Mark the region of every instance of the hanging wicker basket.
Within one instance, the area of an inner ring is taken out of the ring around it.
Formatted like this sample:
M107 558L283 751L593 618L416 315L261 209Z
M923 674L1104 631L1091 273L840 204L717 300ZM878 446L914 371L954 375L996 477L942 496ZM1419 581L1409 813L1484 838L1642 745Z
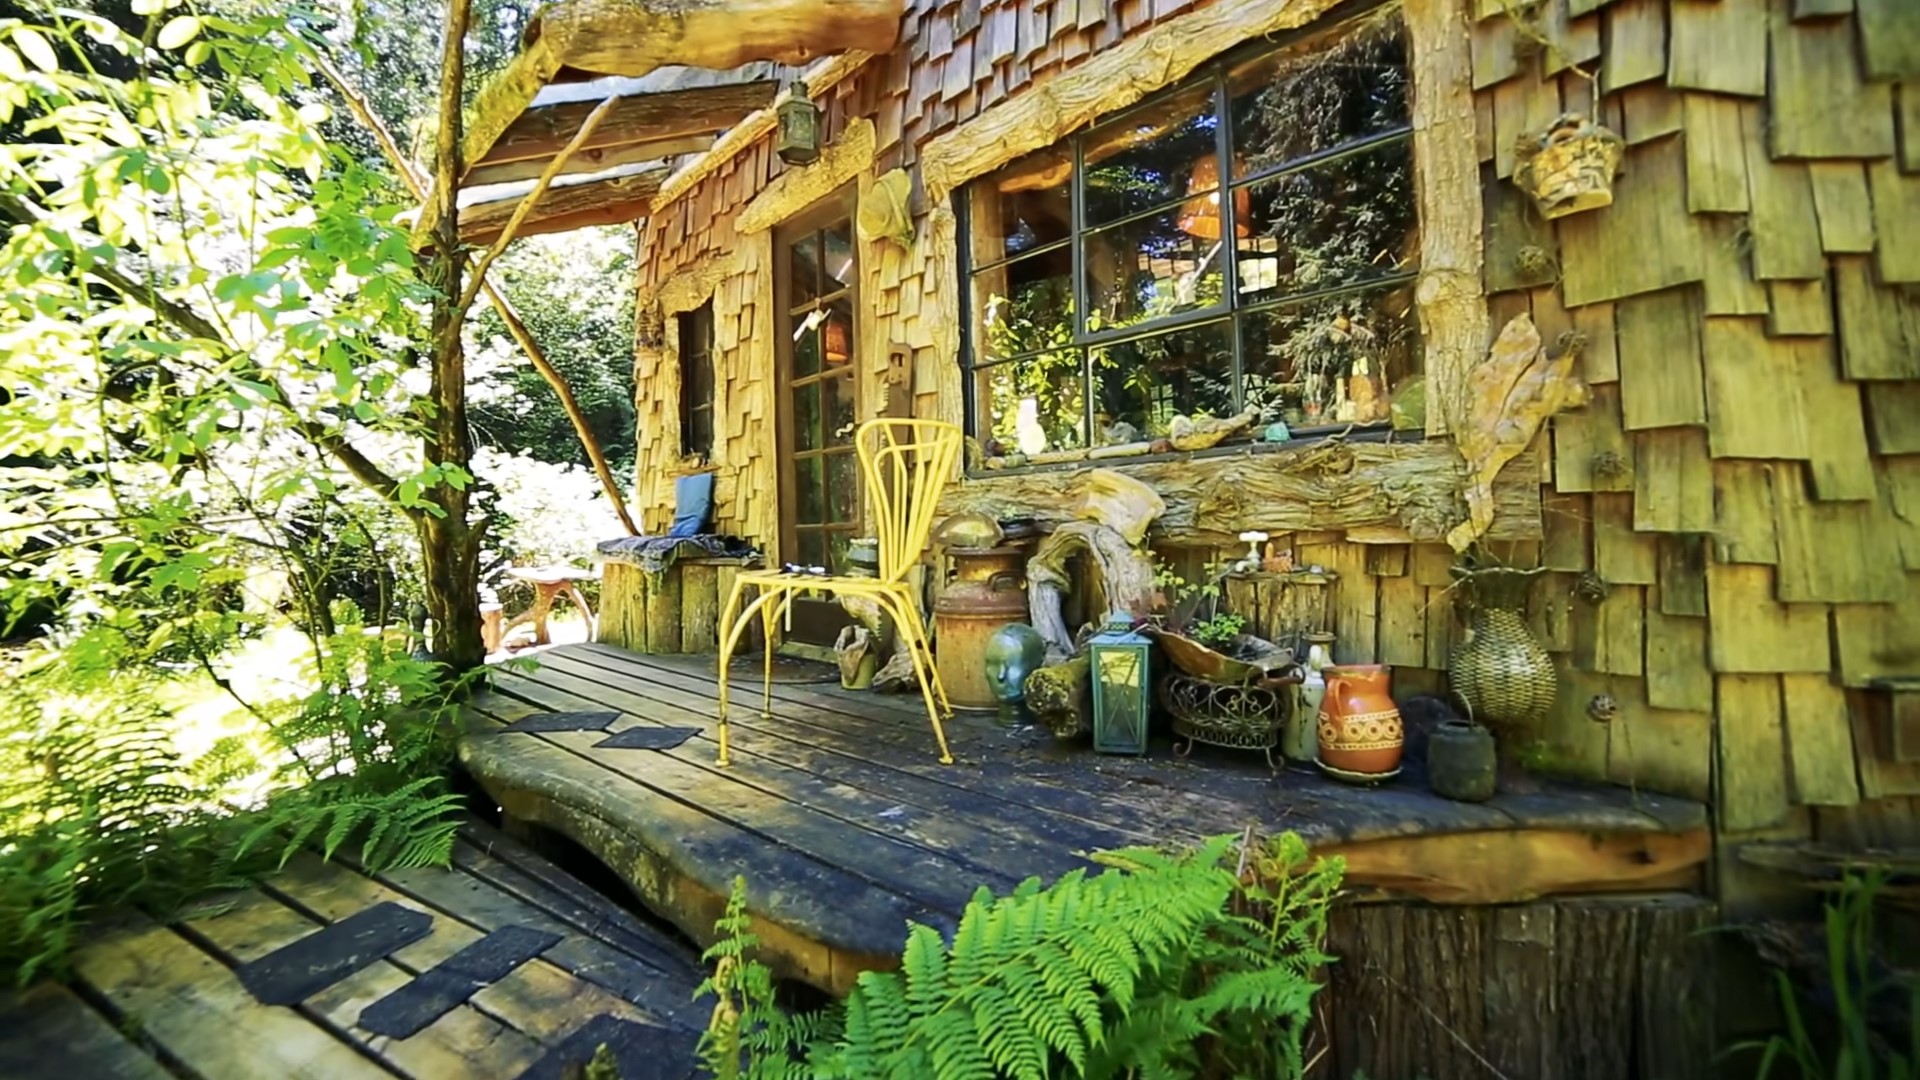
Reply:
M1536 734L1554 703L1558 689L1554 663L1525 621L1526 602L1533 582L1545 568L1526 570L1502 567L1475 569L1457 566L1451 569L1471 608L1467 632L1450 653L1449 672L1452 688L1474 721L1494 727L1504 735Z
M1617 133L1579 114L1566 114L1540 135L1524 139L1518 148L1521 158L1513 173L1514 182L1531 197L1543 216L1550 219L1611 205L1613 200L1612 185L1623 155L1624 143Z

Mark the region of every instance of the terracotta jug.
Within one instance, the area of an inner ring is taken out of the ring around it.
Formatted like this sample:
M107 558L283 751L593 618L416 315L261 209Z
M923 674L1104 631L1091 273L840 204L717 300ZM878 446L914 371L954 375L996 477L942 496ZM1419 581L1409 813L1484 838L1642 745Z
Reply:
M1319 713L1317 724L1321 763L1333 770L1356 775L1383 775L1396 771L1400 763L1404 746L1404 730L1401 716L1389 693L1390 669L1383 665L1335 665L1323 669L1327 688Z

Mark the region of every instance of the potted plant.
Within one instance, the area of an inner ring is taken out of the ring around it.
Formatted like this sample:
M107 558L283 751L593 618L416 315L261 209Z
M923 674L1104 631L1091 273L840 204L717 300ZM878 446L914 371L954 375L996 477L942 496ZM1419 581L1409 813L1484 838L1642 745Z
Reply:
M1145 628L1162 646L1173 666L1189 676L1217 683L1286 682L1294 670L1292 653L1245 632L1244 616L1220 610L1221 585L1225 573L1210 569L1207 581L1194 585L1164 565L1157 570L1155 581L1167 598L1166 610Z

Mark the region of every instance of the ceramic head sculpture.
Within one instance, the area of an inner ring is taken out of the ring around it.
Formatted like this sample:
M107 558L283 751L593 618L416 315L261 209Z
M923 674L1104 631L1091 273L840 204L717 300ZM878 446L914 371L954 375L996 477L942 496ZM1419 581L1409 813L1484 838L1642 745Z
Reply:
M1036 629L1026 623L1010 623L993 633L987 643L984 660L987 678L995 698L1003 706L1019 704L1024 698L1024 686L1027 676L1040 667L1045 659L1045 642Z

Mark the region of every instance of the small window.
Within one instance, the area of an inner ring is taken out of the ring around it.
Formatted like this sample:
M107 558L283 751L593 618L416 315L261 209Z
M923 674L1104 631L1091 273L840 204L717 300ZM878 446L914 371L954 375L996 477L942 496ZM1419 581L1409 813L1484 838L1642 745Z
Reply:
M1387 423L1392 394L1419 373L1421 356L1411 288L1419 263L1405 33L1397 11L1386 10L1276 48L1224 55L1188 82L977 180L967 188L963 281L972 329L967 360L974 432L993 453L1075 450L1121 439L1163 437L1176 415L1229 415L1248 409L1301 430Z
M712 355L713 331L712 304L710 300L695 309L678 315L678 345L681 368L680 414L683 455L710 457L713 449L715 376Z

